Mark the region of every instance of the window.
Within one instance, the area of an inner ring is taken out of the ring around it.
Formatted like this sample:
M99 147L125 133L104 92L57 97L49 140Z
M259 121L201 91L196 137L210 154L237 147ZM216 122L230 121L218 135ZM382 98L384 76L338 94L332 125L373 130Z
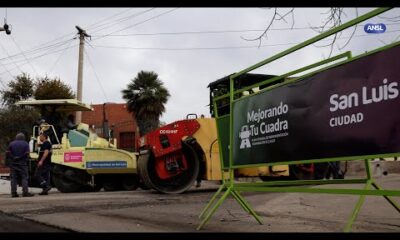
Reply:
M121 132L119 135L119 142L118 144L119 148L129 151L135 151L135 132Z

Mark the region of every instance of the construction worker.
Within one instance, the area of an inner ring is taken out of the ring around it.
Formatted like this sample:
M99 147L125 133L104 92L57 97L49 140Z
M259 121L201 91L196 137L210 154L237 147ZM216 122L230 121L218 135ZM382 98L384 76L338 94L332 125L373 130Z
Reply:
M21 183L23 192L22 197L30 197L35 195L28 192L28 168L29 148L29 144L25 140L25 135L22 133L18 133L15 138L15 140L10 143L8 147L7 153L7 157L11 160L10 166L11 188L11 197L19 197L17 191L18 179L21 179Z
M78 124L75 124L75 118L73 114L69 114L67 117L67 119L63 122L62 133L67 133L71 130L73 130L77 128Z
M73 114L69 114L67 117L67 126L69 130L72 130L77 128L78 124L75 123L75 116Z
M48 139L48 134L45 132L41 132L39 138L39 139L41 143L39 151L39 155L36 173L36 176L42 189L42 192L38 194L40 195L48 195L48 191L51 189L50 182L51 161L52 151L52 146Z

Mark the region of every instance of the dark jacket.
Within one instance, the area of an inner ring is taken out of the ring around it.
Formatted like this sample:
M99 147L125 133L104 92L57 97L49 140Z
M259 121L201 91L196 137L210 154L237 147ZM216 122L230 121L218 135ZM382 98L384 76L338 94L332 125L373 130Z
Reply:
M29 145L26 141L22 140L14 140L9 144L7 152L7 157L11 160L11 164L13 164L24 165L28 163L29 154L30 150L29 149Z

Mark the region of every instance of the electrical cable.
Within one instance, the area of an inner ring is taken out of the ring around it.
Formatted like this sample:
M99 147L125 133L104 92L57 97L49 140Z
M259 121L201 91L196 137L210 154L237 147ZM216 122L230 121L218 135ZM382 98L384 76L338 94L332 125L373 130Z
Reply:
M96 79L101 89L103 94L104 94L104 96L108 103L108 99L103 87L99 78L96 72L89 56L86 50L84 50L86 56L90 66L91 66L92 69L94 73Z

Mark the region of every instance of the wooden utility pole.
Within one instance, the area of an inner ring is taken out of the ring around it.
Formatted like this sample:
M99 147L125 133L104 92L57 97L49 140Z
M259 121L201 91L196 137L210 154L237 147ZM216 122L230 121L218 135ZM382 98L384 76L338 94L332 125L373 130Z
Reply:
M77 100L82 101L82 88L83 68L84 48L85 37L89 37L91 36L87 34L85 30L84 30L78 26L76 26L76 28L78 31L80 43L79 46L79 53L78 70L77 89ZM81 111L77 111L79 112L76 112L76 124L79 124L81 121L82 115Z

